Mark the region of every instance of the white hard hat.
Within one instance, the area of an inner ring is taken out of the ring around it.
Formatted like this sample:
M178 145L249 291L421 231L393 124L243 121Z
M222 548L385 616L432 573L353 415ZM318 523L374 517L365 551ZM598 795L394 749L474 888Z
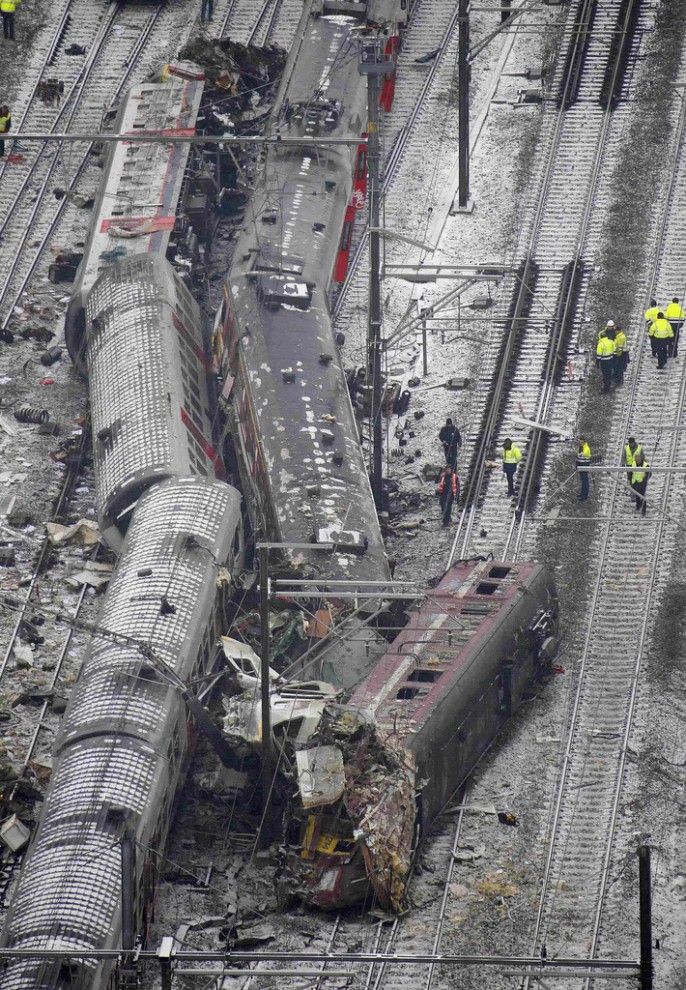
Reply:
M614 321L610 319L611 320L608 320L606 325L609 327L614 327L615 325Z

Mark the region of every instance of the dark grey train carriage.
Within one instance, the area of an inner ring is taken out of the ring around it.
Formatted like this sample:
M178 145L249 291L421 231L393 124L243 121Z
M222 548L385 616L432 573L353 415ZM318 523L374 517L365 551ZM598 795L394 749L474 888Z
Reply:
M136 885L136 931L145 931L147 906L153 890L187 750L189 725L186 706L176 687L170 685L135 645L121 646L95 634L62 724L55 752L54 769L37 832L24 863L0 939L6 947L74 950L121 948L121 865L118 839L124 822L133 830L138 847ZM139 502L99 618L100 626L146 643L155 656L186 682L209 672L214 660L214 645L222 630L224 600L230 589L218 578L220 566L230 574L240 546L241 513L239 492L222 482L190 478L167 481L152 488ZM103 990L111 985L111 964L92 961L79 964L17 961L0 970L1 990Z
M199 310L190 293L165 259L150 254L135 256L107 267L92 287L86 307L90 326L88 354L96 493L100 525L110 543L117 547L138 498L151 484L172 476L222 476L222 466L212 440L208 371Z
M336 272L344 218L353 201L364 206L365 144L314 149L304 146L270 147L249 208L254 212L239 237L215 329L216 352L225 380L223 393L240 468L244 495L256 529L279 542L335 542L335 554L301 553L298 558L306 572L339 579L386 581L389 570L329 308L328 291ZM371 0L367 3L315 3L290 75L271 131L288 138L361 135L366 126L366 83L358 71L359 43L378 33L386 44L397 36L398 21L405 16L399 0Z

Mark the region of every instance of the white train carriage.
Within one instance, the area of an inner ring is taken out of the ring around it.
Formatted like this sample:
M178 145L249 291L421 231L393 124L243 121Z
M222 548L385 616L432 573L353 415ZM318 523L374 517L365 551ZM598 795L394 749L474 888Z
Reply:
M139 497L151 484L171 476L222 476L221 462L212 441L213 430L207 374L209 366L197 303L165 259L141 254L106 268L90 291L87 310L90 327L88 353L97 508L102 529L111 545L117 547Z
M188 478L171 480L152 488L139 503L116 572L107 591L99 623L102 628L131 638L146 646L120 645L95 633L67 711L56 747L54 769L37 832L21 872L1 938L3 946L24 949L102 950L121 947L121 867L119 841L124 826L132 830L137 846L135 930L145 933L149 905L188 748L188 713L179 691L159 670L162 664L185 682L208 674L215 657L215 645L221 632L226 584L217 580L220 566L230 574L240 543L241 514L239 492L222 482ZM80 962L16 960L0 970L1 990L102 990L113 985L112 963L86 959Z

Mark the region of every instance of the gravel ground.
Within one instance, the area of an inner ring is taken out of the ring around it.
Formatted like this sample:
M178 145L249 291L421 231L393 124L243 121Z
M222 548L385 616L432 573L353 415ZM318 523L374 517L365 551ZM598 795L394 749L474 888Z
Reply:
M444 952L504 952L529 950L550 802L557 781L575 665L583 645L589 569L598 528L586 522L541 530L537 554L557 570L564 617L564 673L554 679L519 714L475 772L467 800L515 813L520 827L510 828L484 813L465 814L462 842L486 847L484 857L460 869L450 894ZM622 805L622 824L614 858L611 903L603 933L603 950L636 955L636 844L646 840L654 846L656 934L662 942L656 960L659 986L677 990L686 979L682 934L686 911L686 877L682 855L686 752L683 607L686 602L686 538L675 555L672 576L650 643ZM168 855L167 882L162 884L154 935L168 933L181 924L197 924L188 943L212 947L223 944L225 926L216 920L235 910L241 923L269 917L282 945L323 947L331 921L303 911L283 917L277 913L271 864L235 853L227 832L234 819L231 799L207 800L198 790L197 779L210 757L199 751ZM622 320L643 303L627 288L626 271L632 271L632 284L638 287L649 256L661 173L654 166L670 136L654 124L661 118L683 42L685 3L669 1L655 32L645 84L617 172L616 197L608 214L587 313L589 342L595 325L612 314ZM454 217L446 223L441 244L452 259L503 260L511 255L520 228L527 173L534 159L539 116L536 108L497 104L491 108L472 162L472 187L477 206L473 217ZM389 549L399 561L398 577L440 569L451 538L440 529L432 490L418 473L423 461L432 459L438 427L447 414L472 431L478 415L472 392L451 393L439 389L416 392L409 413L424 411L411 442L424 452L412 465L392 457L391 475L420 496L420 508L405 519L427 522L392 541ZM48 370L55 384L41 385L46 370L34 363L39 347L29 340L0 351L3 407L18 403L50 408L70 432L85 409L85 390L66 362ZM56 443L27 425L12 438L0 433L5 488L33 513L37 527L47 516L63 470L46 456ZM2 67L5 97L17 106L56 13L55 6L24 0L18 20L19 44ZM31 287L24 312L16 314L15 331L35 321L60 336L66 293L40 280ZM439 371L476 379L480 365L479 349L467 341L441 343L440 334L430 335L429 360ZM521 36L509 70L539 69L549 60L560 12L541 10L550 25L546 34ZM605 421L613 407L599 396L594 375L580 396L577 426L594 434L598 452L604 449L596 425ZM429 847L413 896L420 905L440 880L439 839ZM46 600L74 604L63 585L63 570L79 559L81 552L67 551L71 560L58 560L46 583ZM1 574L6 590L25 579L35 531L8 537L18 540L20 567ZM442 187L430 155L405 192ZM484 987L483 973L439 974L436 986ZM411 290L394 289L385 309L389 326L398 322ZM569 473L569 453L558 453L547 474L551 490ZM419 359L418 344L413 340L394 359L402 367ZM448 88L437 101L436 113L454 114L454 92ZM349 937L370 946L375 931L369 919ZM448 160L454 152L454 127L442 130L441 154ZM203 877L212 862L209 886L182 883L182 869ZM50 641L38 654L36 670L49 671ZM513 986L513 981L494 975L487 980L490 988ZM477 70L475 100L486 85L486 70ZM18 670L11 690L31 676ZM599 509L600 497L582 513L591 515ZM242 820L238 827L248 832L255 822ZM442 825L449 834L455 823L447 819ZM423 236L424 222L409 234ZM400 250L393 260L411 257Z

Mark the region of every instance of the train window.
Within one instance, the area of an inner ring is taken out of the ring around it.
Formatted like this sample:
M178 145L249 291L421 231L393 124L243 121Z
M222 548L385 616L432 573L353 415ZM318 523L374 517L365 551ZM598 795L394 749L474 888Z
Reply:
M442 675L443 671L430 669L416 668L410 675L408 679L410 681L425 683L435 683Z
M396 697L399 700L409 700L415 697L419 693L420 689L419 687L405 686L398 690Z
M511 569L510 567L503 567L493 566L489 571L488 576L495 579L503 579L510 573Z
M480 582L477 586L475 590L477 594L486 595L490 595L495 593L498 589L499 585L495 583L489 582Z

